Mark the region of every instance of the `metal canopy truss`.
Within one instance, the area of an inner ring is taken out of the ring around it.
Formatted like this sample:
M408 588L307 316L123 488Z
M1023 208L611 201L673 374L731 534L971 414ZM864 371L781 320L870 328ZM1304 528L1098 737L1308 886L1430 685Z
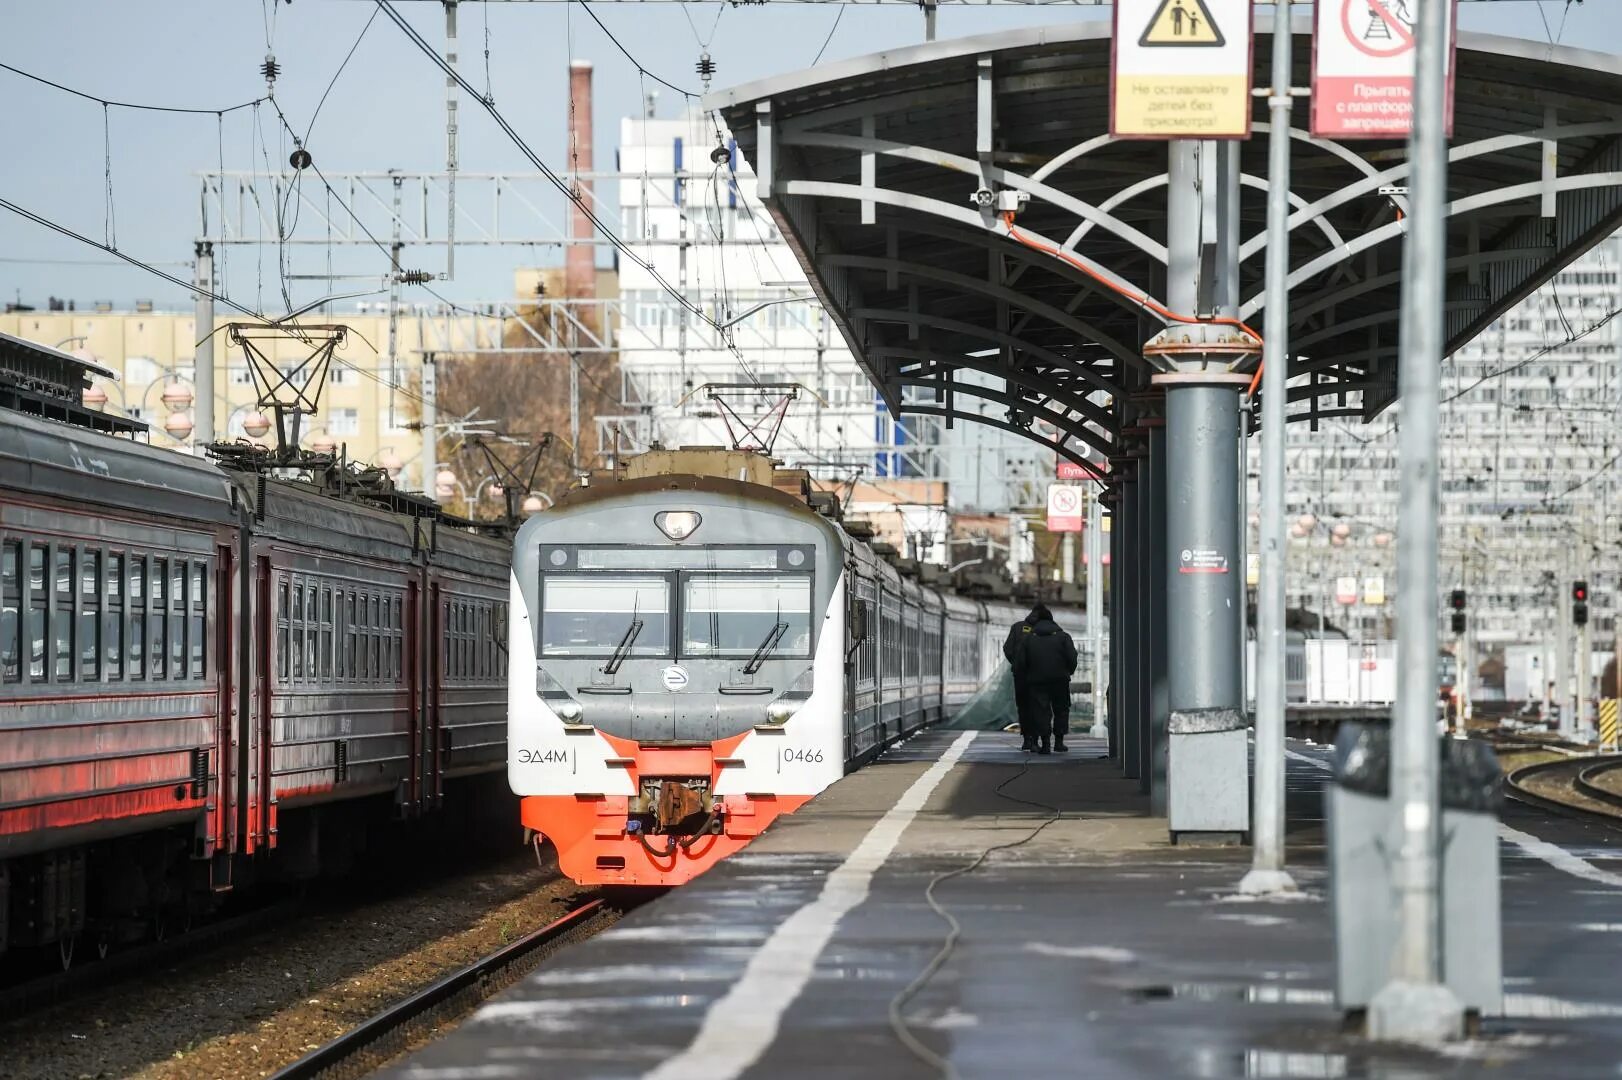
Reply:
M940 42L830 64L711 95L757 174L760 192L839 328L892 410L1003 425L1045 442L1043 420L1057 428L1061 453L1080 461L1084 445L1118 458L1151 403L1141 345L1165 323L1100 279L1159 301L1166 278L1166 144L1109 137L1109 24L1078 22ZM1622 222L1622 60L1613 56L1489 35L1460 33L1450 171L1446 350L1452 353ZM1328 143L1295 129L1290 254L1292 377L1290 418L1371 417L1394 401L1407 162L1401 142ZM1265 259L1266 139L1239 145L1240 268L1237 289L1240 318L1259 326ZM1016 205L1018 232L1070 253L1087 271L1013 241L997 210ZM1214 223L1222 154L1209 142L1202 151L1203 198ZM1296 86L1310 82L1310 23L1294 19ZM966 393L1005 407L1002 421L969 415L955 404ZM1002 385L966 387L955 375L966 370L992 373ZM1257 33L1257 65L1269 62L1268 34ZM1258 99L1256 131L1267 132L1265 101Z

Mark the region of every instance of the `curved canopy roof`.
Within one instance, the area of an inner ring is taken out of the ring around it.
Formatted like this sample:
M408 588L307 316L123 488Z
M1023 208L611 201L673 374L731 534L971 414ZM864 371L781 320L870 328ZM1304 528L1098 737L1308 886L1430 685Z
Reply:
M1109 138L1110 24L1081 22L937 42L820 66L711 95L757 173L763 197L851 346L893 409L1029 428L1039 419L1036 438L1114 454L1150 372L1138 349L1162 324L1150 314L1052 256L1014 243L995 216L973 204L976 189L1014 189L1029 195L1017 228L1158 299L1165 294L1167 144ZM1457 349L1578 255L1622 224L1622 57L1489 35L1459 34L1455 126L1450 155L1446 350ZM1394 401L1406 155L1401 141L1328 142L1309 138L1305 98L1295 111L1290 265L1293 372L1291 418L1375 414ZM1255 98L1255 137L1240 145L1240 316L1261 327L1267 144L1266 99ZM1295 86L1309 82L1310 26L1295 20ZM967 392L1007 405L1006 420L984 420L957 407ZM1256 86L1268 85L1270 34L1255 39ZM989 388L965 385L964 368L994 375Z

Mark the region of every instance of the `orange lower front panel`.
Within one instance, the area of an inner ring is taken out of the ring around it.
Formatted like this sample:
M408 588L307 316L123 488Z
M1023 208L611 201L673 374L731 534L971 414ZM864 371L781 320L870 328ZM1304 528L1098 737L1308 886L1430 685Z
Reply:
M640 837L626 832L628 800L625 796L558 795L523 797L521 809L523 825L543 835L557 850L560 868L572 880L587 885L673 886L685 883L747 845L777 817L792 812L810 800L811 795L767 795L723 796L722 832L700 835L687 846L667 835Z

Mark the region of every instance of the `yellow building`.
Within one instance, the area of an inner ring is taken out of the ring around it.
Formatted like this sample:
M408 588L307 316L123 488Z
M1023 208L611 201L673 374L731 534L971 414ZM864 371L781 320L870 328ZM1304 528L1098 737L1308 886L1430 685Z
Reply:
M421 473L420 390L424 352L444 353L500 346L503 324L501 317L402 313L397 320L397 374L388 361L389 319L385 313L305 315L304 324L342 324L349 329L342 347L335 350L315 416L304 418L301 442L308 447L321 447L327 440L346 449L350 459L398 469L401 485L410 491L425 489ZM193 313L142 311L36 311L0 314L0 331L68 351L82 351L119 375L116 382L99 380L87 394L87 405L105 395L104 407L150 424L152 444L191 449L194 439L190 424L197 337ZM246 438L244 425L258 410L258 390L243 349L230 343L227 316L218 320L215 338L215 423L219 439ZM312 345L291 335L263 346L267 355L297 386L302 380L292 372L310 355Z

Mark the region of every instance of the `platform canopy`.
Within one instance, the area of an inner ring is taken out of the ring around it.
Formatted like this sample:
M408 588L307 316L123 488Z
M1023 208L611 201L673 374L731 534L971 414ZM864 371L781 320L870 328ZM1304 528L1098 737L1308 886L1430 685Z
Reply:
M1164 299L1167 144L1109 137L1110 25L1079 22L944 41L832 63L713 94L705 104L720 110L759 179L762 196L850 345L893 410L1010 426L1067 453L1113 454L1149 371L1139 348L1163 323L1055 256L1015 243L995 213L974 203L975 192L1008 189L1029 195L1016 225L1029 239L1068 249L1104 276ZM1498 36L1459 33L1448 212L1447 350L1459 348L1582 252L1622 225L1622 57ZM1306 98L1295 111L1291 264L1292 418L1375 415L1395 400L1406 153L1401 141L1333 143L1309 138ZM1262 327L1267 100L1256 97L1254 135L1240 150L1239 315L1258 329ZM1308 22L1296 20L1294 85L1308 85L1311 48ZM1271 35L1256 34L1256 86L1267 86ZM961 405L970 393L1007 407L983 417Z

